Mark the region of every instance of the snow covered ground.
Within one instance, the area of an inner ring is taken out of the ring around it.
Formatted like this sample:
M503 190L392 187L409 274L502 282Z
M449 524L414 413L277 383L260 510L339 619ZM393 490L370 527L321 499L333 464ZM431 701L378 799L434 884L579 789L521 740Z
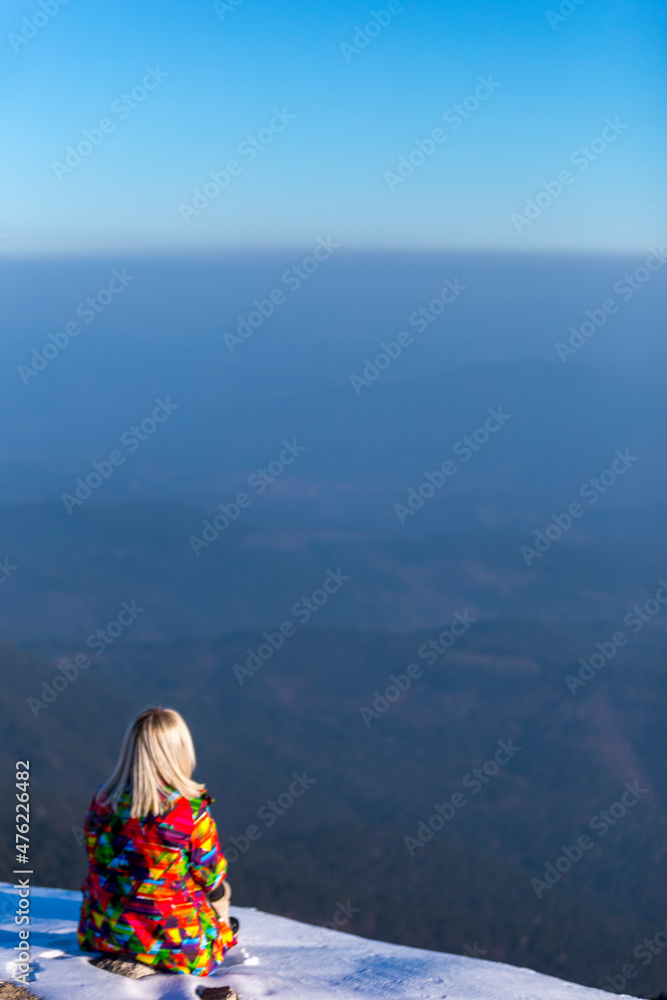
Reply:
M595 1000L609 1000L609 993L565 982L527 970L476 959L381 943L243 908L231 908L241 923L240 944L229 952L222 969L211 978L159 974L136 982L94 968L77 948L75 931L81 895L76 892L36 888L31 890L31 991L45 1000L156 1000L167 995L171 1000L196 1000L196 990L203 986L232 985L241 1000L275 997L279 1000L356 1000L373 997L382 1000ZM18 937L14 917L19 900L14 887L0 882L0 979L12 981Z

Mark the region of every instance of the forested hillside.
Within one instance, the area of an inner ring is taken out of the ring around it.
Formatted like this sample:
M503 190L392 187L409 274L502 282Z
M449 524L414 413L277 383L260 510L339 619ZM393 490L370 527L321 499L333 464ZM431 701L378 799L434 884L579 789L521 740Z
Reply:
M84 871L79 829L90 793L110 769L126 720L134 710L159 700L182 711L195 732L199 756L198 774L211 790L238 903L321 923L331 921L341 901L348 909L346 929L387 940L489 957L609 988L608 982L646 936L651 938L664 926L662 870L667 819L665 804L665 702L658 621L648 625L585 683L567 685L609 630L605 623L554 626L518 621L461 625L448 653L434 655L430 640L448 645L451 619L441 629L409 634L300 629L254 671L246 666L250 653L269 643L261 633L239 633L217 640L115 645L75 676L70 663L82 652L77 641L23 652L11 646L2 647L2 724L8 734L3 773L29 751L32 756L35 866L41 884L77 887ZM656 993L665 982L658 960L645 967L632 989ZM563 847L575 861L550 886L549 864L563 867ZM615 803L632 799L626 782L636 793L619 820ZM576 852L580 837L590 837L592 847ZM631 892L637 908L631 913L623 903Z

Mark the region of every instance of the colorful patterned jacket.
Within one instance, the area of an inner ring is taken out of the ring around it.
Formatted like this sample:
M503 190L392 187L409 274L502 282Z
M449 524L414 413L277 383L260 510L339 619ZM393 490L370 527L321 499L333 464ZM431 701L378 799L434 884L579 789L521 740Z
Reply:
M115 813L110 806L92 803L83 828L90 866L83 887L83 901L77 937L81 949L125 955L163 970L204 976L214 971L236 941L230 928L221 921L205 896L225 879L227 863L220 847L215 823L208 809L212 800L206 792L190 801L175 790L169 794L169 808L160 817L130 818L130 791L125 792Z

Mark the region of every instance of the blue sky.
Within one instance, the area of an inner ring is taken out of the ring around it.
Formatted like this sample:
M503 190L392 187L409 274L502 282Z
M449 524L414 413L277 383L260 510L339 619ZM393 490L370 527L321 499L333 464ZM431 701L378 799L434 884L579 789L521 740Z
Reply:
M329 233L348 248L441 248L642 252L665 235L665 16L657 4L559 0L571 12L553 25L546 13L560 10L557 2L404 2L359 52L341 51L386 3L236 0L218 12L212 0L70 1L42 0L52 14L44 14L38 0L5 0L0 17L2 104L0 251L4 256L141 250L191 252L215 247L302 247ZM182 206L232 159L239 164L227 187L185 221ZM106 117L113 127L78 165L64 172L55 165ZM493 89L455 129L442 115L474 94L480 78L493 80ZM247 137L280 122L274 108L293 117L252 160L238 149ZM526 206L566 169L573 178L555 198L543 192L536 218L516 226ZM167 75L134 107L119 112L124 95L141 86L148 67ZM440 127L447 136L421 164L415 145ZM585 171L570 164L575 149L595 144ZM401 158L418 164L409 177L391 182ZM607 118L618 123L613 140L601 137Z

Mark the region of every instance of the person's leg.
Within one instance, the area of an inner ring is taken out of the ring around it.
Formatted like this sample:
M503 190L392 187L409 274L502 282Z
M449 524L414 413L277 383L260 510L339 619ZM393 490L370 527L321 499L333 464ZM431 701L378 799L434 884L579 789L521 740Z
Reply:
M220 919L230 927L235 935L238 931L239 923L237 919L230 916L229 910L231 898L231 886L225 879L218 887L208 894L208 901L216 912Z
M208 899L211 904L222 899L231 900L231 887L228 881L224 880L219 884L220 885L208 893Z

